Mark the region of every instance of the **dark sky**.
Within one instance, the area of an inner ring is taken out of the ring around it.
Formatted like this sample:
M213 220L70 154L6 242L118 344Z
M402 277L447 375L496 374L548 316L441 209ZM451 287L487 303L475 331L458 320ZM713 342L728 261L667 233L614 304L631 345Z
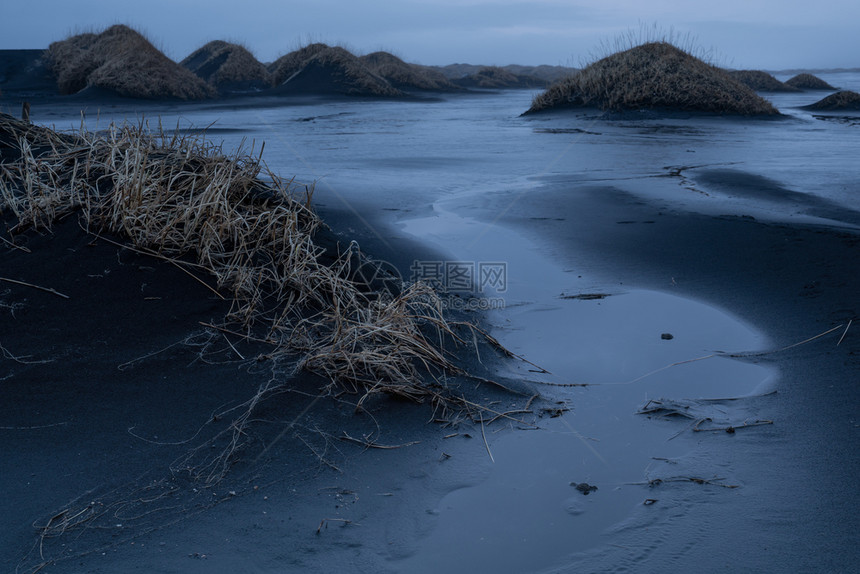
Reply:
M343 45L360 54L382 49L393 52L406 60L426 64L468 63L485 64L557 64L578 66L612 50L616 39L632 30L635 36L653 37L652 26L660 28L657 38L672 32L708 55L714 63L728 67L769 69L839 67L860 67L860 1L854 0L640 0L303 0L244 0L193 2L186 0L79 0L7 0L0 16L0 48L44 48L53 41L81 31L98 31L114 23L125 23L143 32L168 55L178 61L209 40L222 39L244 43L265 63L312 40Z

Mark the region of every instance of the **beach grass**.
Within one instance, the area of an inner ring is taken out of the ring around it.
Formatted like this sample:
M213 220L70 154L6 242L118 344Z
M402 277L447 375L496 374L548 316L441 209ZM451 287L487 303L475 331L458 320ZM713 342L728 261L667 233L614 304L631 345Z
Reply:
M779 112L769 103L721 69L668 42L659 41L645 43L602 58L590 64L574 75L552 85L549 89L535 97L527 113L563 108L595 108L606 111L619 112L628 110L655 109L674 111L689 111L739 115L775 115Z
M170 134L141 125L113 125L99 135L82 128L77 134L63 134L0 114L0 147L4 148L0 182L0 211L12 216L15 223L8 232L9 241L30 229L48 230L57 219L76 215L87 234L120 238L130 249L175 264L205 283L215 282L211 290L231 305L221 325L216 326L270 347L265 356L294 360L298 367L325 377L323 392L360 394L359 404L371 395L384 394L447 405L452 399L438 382L440 376L465 372L453 362L452 349L462 341L455 331L471 327L446 320L436 291L421 283L406 285L397 293L370 290L350 278L359 251L355 244L332 257L313 238L325 226L308 206L313 189L269 172L258 157L240 150L230 155L201 136Z
M87 88L103 89L121 96L147 99L166 98L185 100L197 100L215 96L214 89L191 72L167 57L140 33L124 25L114 25L99 33L83 33L51 44L46 52L46 59L57 80L58 90L64 95L77 93Z

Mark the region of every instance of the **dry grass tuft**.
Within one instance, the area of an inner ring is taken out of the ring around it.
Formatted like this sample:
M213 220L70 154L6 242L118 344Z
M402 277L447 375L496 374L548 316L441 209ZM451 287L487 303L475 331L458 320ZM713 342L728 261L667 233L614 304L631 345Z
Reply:
M414 89L432 91L445 91L458 90L457 86L452 83L439 71L427 67L407 63L395 56L387 52L378 51L359 58L372 72L386 80L396 88L401 89Z
M845 90L837 92L828 96L817 102L804 107L804 109L822 111L856 110L860 110L860 93Z
M259 62L249 50L243 46L237 44L216 40L206 44L186 57L180 64L213 86L219 89L230 88L238 86L250 86L262 89L270 86L272 82L271 75L264 64Z
M610 111L649 109L660 109L746 115L763 115L778 114L777 110L768 102L715 66L708 64L685 51L667 42L651 42L610 55L589 65L576 74L555 84L534 99L528 113L560 108L589 107Z
M440 375L463 372L451 360L445 345L460 344L454 329L469 328L446 322L437 293L421 283L410 286L396 296L387 292L369 292L351 280L351 265L357 255L352 247L331 262L312 238L322 224L307 205L312 190L264 170L258 158L239 152L230 156L198 136L151 134L144 125L112 125L102 136L83 130L75 135L64 135L0 114L0 149L5 150L0 167L0 212L11 212L18 223L9 232L13 236L28 228L45 229L60 217L77 212L83 228L94 235L109 233L125 238L134 249L215 278L218 291L233 303L222 327L273 346L269 356L298 357L299 365L328 379L327 391L358 393L364 398L377 392L447 404L451 399L436 381Z
M794 76L785 82L785 84L791 87L802 90L835 90L835 88L823 80L809 73L802 73Z
M758 91L785 92L794 92L799 90L780 81L770 74L766 72L757 70L732 70L727 73L732 77L753 90Z
M98 34L88 33L77 35L62 41L52 43L45 54L50 67L56 76L59 90L61 94L74 94L86 88L99 88L114 92L122 96L151 99L156 98L174 98L184 100L196 100L214 96L214 90L198 77L168 58L139 33L124 25L115 25Z

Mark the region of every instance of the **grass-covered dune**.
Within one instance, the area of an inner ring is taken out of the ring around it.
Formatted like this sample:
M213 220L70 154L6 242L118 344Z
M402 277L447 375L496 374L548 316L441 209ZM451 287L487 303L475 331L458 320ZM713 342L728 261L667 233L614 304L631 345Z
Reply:
M147 99L164 98L187 100L197 100L215 96L215 90L204 81L185 68L168 58L141 34L124 25L114 25L100 33L84 33L50 44L46 54L50 69L56 77L59 92L65 95L77 93L85 89L101 89L121 96Z
M258 61L248 49L240 45L219 40L215 40L208 43L193 52L179 63L221 92L256 90L261 90L269 88L272 82L271 75L264 64Z
M785 82L786 85L801 90L834 90L837 89L828 83L814 75L807 73L802 73L794 76Z
M688 111L738 115L775 115L779 113L771 104L724 71L667 42L648 42L603 58L589 65L576 74L553 85L543 93L535 97L528 113L567 108L596 108L607 111L654 109L674 111Z
M799 91L799 89L788 85L782 82L770 74L766 72L758 70L730 70L729 75L753 90L758 91L783 92L794 92Z
M822 99L817 102L804 107L804 109L820 111L837 111L844 110L849 111L860 110L860 93L845 90L834 93Z
M382 51L378 51L358 57L370 70L387 81L394 87L403 90L448 91L454 91L459 88L447 79L441 72L431 68L408 63L390 53Z
M443 316L440 298L425 284L404 285L399 291L376 290L351 275L352 264L362 255L352 246L340 253L335 247L322 248L316 240L324 226L309 206L311 189L265 171L259 157L243 153L228 154L200 137L148 132L143 125L112 126L100 135L86 131L65 135L0 113L0 222L0 238L5 246L14 246L19 237L72 220L95 241L112 241L145 256L172 263L201 282L201 297L218 297L229 309L222 322L212 328L267 346L263 361L280 357L323 377L324 390L365 395L383 393L418 400L428 398L445 402L451 397L436 381L439 375L463 373L451 351L463 340L453 330L473 327L450 323Z
M330 47L323 44L313 44L295 52L285 55L271 65L276 84L275 89L281 94L335 94L353 96L392 97L404 96L403 92L393 86L384 78L374 72L358 57L341 47Z

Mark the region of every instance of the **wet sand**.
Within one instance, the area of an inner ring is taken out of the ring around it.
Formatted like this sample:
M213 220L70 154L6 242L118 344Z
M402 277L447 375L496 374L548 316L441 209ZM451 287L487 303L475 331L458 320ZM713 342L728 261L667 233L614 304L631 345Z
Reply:
M860 238L855 231L808 225L758 222L749 218L710 216L676 211L603 187L581 189L572 194L565 186L548 186L508 220L554 253L563 264L597 274L607 287L622 283L693 297L728 310L765 332L773 349L782 349L840 325L844 326L826 337L794 348L757 357L754 361L777 368L776 393L744 400L758 419L775 421L772 426L700 437L699 454L743 484L741 489L698 496L661 487L652 490L667 507L647 515L644 509L618 528L613 542L620 546L573 557L571 563L588 571L608 571L625 566L637 571L697 568L707 571L729 570L835 572L853 568L858 556L852 533L837 526L857 523L858 501L851 478L860 470L856 449L858 389L855 383L860 365L860 339L855 324L845 335L845 329L860 311L860 281L854 271L860 263ZM539 231L527 222L530 218L543 218ZM565 261L565 248L577 258ZM696 473L695 457L687 474ZM676 424L682 431L687 421Z

